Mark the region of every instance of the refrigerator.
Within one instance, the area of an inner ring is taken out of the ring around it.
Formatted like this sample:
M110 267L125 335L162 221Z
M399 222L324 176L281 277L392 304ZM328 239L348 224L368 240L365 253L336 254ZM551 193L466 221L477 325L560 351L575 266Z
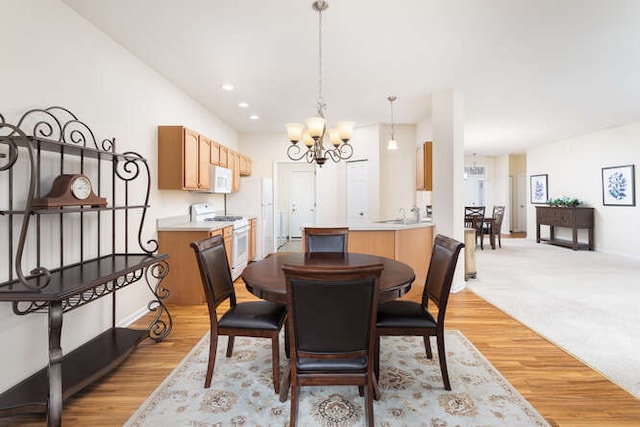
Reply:
M259 260L263 258L268 254L276 251L275 245L273 209L273 180L269 178L259 177L241 177L240 182L240 191L229 194L226 198L226 215L238 215L255 217L257 226L256 235L256 251L254 260Z

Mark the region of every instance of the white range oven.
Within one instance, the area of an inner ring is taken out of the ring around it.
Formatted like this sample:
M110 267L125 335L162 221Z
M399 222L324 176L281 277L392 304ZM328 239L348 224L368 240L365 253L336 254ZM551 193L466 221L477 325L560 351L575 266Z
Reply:
M231 258L231 271L232 279L235 280L242 272L248 263L249 235L249 222L248 218L243 216L219 215L206 203L200 203L191 205L191 221L211 221L228 222L232 224L232 247L231 254L226 255Z

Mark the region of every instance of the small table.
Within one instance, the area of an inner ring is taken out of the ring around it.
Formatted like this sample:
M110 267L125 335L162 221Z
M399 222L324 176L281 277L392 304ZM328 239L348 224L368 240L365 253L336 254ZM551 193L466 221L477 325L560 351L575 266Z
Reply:
M412 283L415 279L415 274L412 268L402 262L383 257L357 253L307 253L275 253L262 260L251 264L243 270L242 277L248 291L252 294L264 300L286 304L286 288L285 277L281 267L286 264L300 266L319 266L317 265L336 267L367 265L382 263L384 268L381 274L379 299L380 303L391 301L407 293L410 289Z

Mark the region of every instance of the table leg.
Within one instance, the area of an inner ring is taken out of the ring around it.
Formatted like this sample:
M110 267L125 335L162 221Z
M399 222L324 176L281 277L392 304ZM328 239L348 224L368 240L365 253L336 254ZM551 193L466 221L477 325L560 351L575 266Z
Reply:
M63 397L62 378L62 367L63 353L61 347L61 337L63 313L61 301L49 302L49 359L48 370L49 390L47 420L47 425L51 427L61 425Z

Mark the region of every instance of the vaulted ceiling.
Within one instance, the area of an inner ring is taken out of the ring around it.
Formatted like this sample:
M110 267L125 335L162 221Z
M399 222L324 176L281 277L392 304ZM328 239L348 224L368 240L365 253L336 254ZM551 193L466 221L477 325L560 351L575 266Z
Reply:
M465 95L465 152L483 155L520 152L530 147L640 120L640 0L329 0L329 7L323 14L323 89L329 122L354 119L359 125L389 122L389 94L399 96L394 105L395 123L414 123L429 116L432 91L453 87ZM284 124L314 115L318 86L318 14L312 9L310 0L62 0L73 9L239 132L282 132L285 136ZM229 92L220 89L221 83L232 83L237 89ZM240 101L249 103L249 108L238 108ZM249 119L250 113L260 116L258 120Z

